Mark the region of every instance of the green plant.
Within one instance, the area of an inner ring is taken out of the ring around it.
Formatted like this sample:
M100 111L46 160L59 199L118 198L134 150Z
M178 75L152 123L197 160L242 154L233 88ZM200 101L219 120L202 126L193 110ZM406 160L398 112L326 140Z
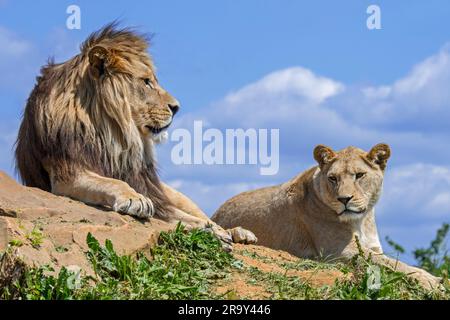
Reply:
M417 299L427 299L438 298L441 296L436 296L423 288L414 280L402 273L394 271L389 268L379 265L373 263L370 257L366 257L363 255L359 255L352 261L351 273L352 277L342 280L338 280L334 286L328 292L329 296L335 299L379 300Z
M431 242L429 248L420 248L413 251L414 256L417 262L418 262L418 266L430 272L431 273L439 276L448 277L450 270L450 256L448 255L448 251L446 247L446 239L449 231L450 225L446 223L444 223L441 228L438 229L435 239Z
M174 232L161 233L159 244L151 251L152 259L147 259L142 253L134 257L126 255L122 256L116 253L110 240L106 240L104 247L89 233L86 239L89 249L86 253L95 273L95 277L80 276L63 268L56 276L52 267L43 267L27 270L22 278L14 283L12 288L0 288L0 297L7 298L38 299L198 299L215 297L207 290L211 281L224 276L224 270L231 266L234 260L230 254L223 251L219 240L210 233L199 230L194 230L188 233L180 223Z
M404 247L394 241L388 236L386 236L385 239L388 244L397 254L398 255L405 253L405 251Z
M19 239L12 239L9 241L9 245L13 247L21 247L23 245L23 241Z
M51 267L45 266L46 267L37 268L25 271L22 282L16 282L14 290L19 298L30 300L47 300L70 299L76 298L76 290L81 284L77 284L77 275L69 271L65 268L61 269L57 276L48 275L49 272L55 272ZM86 278L81 281L85 282Z
M38 226L34 226L32 230L25 235L25 236L30 242L33 247L38 248L39 248L43 241L44 237L43 233L42 232L39 228Z
M219 295L212 286L218 282L230 280L232 274L238 272L248 285L260 288L272 299L450 299L450 292L447 286L443 292L430 292L420 287L418 283L406 275L373 263L371 257L364 254L356 238L360 251L349 264L306 260L302 259L281 263L276 259L243 250L241 255L257 259L260 263L274 264L286 272L264 271L235 259L232 255L223 251L219 240L210 233L199 230L186 231L180 223L173 232L161 233L158 244L149 252L151 259L140 253L134 256L117 254L112 243L108 239L103 246L91 234L87 235L88 250L86 254L94 272L94 276L87 276L62 268L57 274L50 266L29 269L18 279L6 287L0 287L0 299L195 299L207 299L240 298L235 292L227 291ZM314 286L299 274L303 271L319 270L323 272L335 269L346 275L338 279L332 285ZM438 233L441 240L445 230Z
M421 268L437 276L448 278L450 270L450 257L446 245L446 241L450 228L450 224L444 223L437 231L435 239L432 240L428 248L418 248L412 252L416 261L416 265ZM396 252L398 256L405 253L405 249L400 245L388 237L385 238L389 246Z

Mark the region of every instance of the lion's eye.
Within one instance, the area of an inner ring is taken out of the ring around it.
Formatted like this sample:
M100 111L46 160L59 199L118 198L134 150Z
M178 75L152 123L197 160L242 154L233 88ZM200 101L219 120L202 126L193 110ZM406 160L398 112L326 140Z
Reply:
M359 179L365 176L366 173L362 172L358 173L356 173L355 178L358 179Z
M328 180L332 183L336 183L337 182L337 178L334 176L328 176Z
M149 78L145 78L144 81L145 85L151 89L154 89L154 87L150 79Z

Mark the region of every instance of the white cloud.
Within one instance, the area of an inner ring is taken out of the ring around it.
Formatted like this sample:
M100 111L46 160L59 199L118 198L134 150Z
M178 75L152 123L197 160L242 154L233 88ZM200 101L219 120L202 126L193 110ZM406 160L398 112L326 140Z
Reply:
M318 76L309 70L301 67L293 67L271 73L260 80L245 87L235 92L231 93L225 98L225 102L231 104L237 104L242 103L249 99L254 99L255 96L279 96L287 95L302 98L313 103L317 104L322 102L326 99L344 90L344 86L339 82L323 77Z
M445 212L446 213L450 213L450 192L446 191L438 193L432 198L427 207L431 214L435 212L440 215L446 216Z
M349 91L348 95L335 102L337 106L348 114L355 122L386 130L404 131L419 130L434 132L449 132L448 120L450 116L450 92L449 88L450 80L450 44L443 47L439 52L414 66L409 74L390 85L375 87L354 88Z
M388 171L385 181L385 191L381 201L379 213L380 217L385 217L389 219L402 217L406 221L439 221L450 218L450 167L440 166L429 164L417 163L393 168ZM391 208L396 208L394 213ZM395 214L395 218L389 215Z
M450 72L450 60L449 55L450 45L447 45L442 48L440 52L428 58L414 67L408 76L395 82L393 86L393 93L397 95L401 95L405 96L419 92L423 94L423 91L428 89L442 80L448 79ZM439 94L444 94L449 92L439 90Z
M29 53L32 47L31 43L25 40L20 39L17 35L5 28L0 26L0 47L2 48L0 51L0 58L4 59L5 58L12 58L16 59L22 56L27 53Z

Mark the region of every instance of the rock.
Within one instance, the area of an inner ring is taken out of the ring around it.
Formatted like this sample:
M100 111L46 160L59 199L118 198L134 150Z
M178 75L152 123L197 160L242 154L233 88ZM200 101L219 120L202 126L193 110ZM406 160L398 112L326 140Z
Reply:
M0 171L0 254L7 252L0 261L0 286L11 279L17 279L24 267L40 266L48 264L55 268L56 273L63 266L73 269L80 269L92 275L93 271L85 256L87 250L86 237L89 232L103 244L106 239L110 239L119 254L133 254L139 252L149 252L149 248L156 244L160 232L173 229L175 225L154 219L147 222L139 221L130 216L123 215L103 208L96 208L68 198L56 196L50 193L34 188L24 187L4 173Z

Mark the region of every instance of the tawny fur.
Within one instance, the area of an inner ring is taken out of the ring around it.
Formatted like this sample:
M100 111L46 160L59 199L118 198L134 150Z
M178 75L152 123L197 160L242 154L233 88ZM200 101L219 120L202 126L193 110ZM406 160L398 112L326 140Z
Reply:
M412 267L383 255L375 221L375 206L381 194L384 172L391 149L385 144L379 144L367 153L360 149L351 146L336 153L330 148L322 145L315 147L314 156L319 165L303 172L284 184L242 193L225 202L216 212L211 219L225 228L240 226L252 231L258 238L258 244L277 249L284 250L299 257L310 258L349 259L359 252L354 239L356 235L363 249L372 254L375 261L407 273L412 273L425 287L437 287L439 280L423 270ZM349 199L346 205L342 202L344 198Z

